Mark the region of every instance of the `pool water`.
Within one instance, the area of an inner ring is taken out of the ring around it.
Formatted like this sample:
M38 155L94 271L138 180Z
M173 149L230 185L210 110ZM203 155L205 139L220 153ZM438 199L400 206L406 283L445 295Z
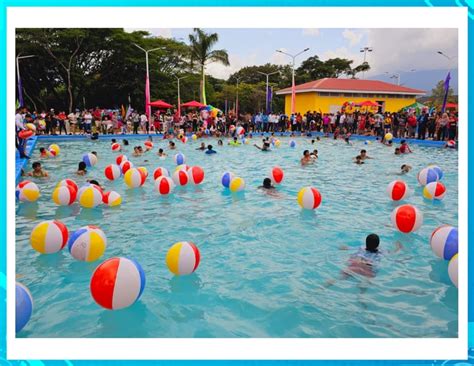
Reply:
M352 146L326 138L312 146L307 138L297 138L297 148L289 148L288 138L282 138L281 147L269 152L261 152L251 145L261 138L241 147L217 146L217 140L209 139L218 153L210 156L195 150L201 141L177 142L177 151L167 151L167 141L155 138L155 148L141 157L132 157L133 146L144 143L143 139L131 140L125 152L136 167L145 166L150 174L143 188L129 189L121 179L110 183L103 175L104 167L115 161L116 153L111 151L109 140L78 140L58 141L62 151L58 157L42 160L44 167L52 176L48 179L35 179L43 194L36 203L16 203L16 272L19 280L30 289L36 305L30 321L17 337L458 337L458 295L447 274L447 263L435 256L429 245L429 237L434 228L442 224L458 225L458 152L446 149L414 146L412 155L394 156L393 149L376 142L366 145L361 141L354 141ZM106 259L115 256L131 257L141 264L146 276L146 287L140 300L127 309L112 311L101 308L93 300L89 291L90 277L97 265ZM59 219L72 231L89 224L100 226L107 236L108 246L105 255L98 262L86 263L74 260L66 249L57 254L41 255L33 250L29 243L30 232L41 220ZM102 205L94 209L83 209L76 203L69 207L57 207L50 198L57 181L72 177L80 186L88 179L97 179L106 189L118 191L124 200L121 206L112 208ZM163 166L173 171L175 167L172 155L179 151L186 155L188 165L200 165L206 171L203 185L177 188L172 196L163 198L154 191L152 173L156 167ZM401 234L390 225L390 213L399 204L391 202L385 192L388 182L403 178L415 193L403 202L416 205L424 214L424 224L415 234ZM340 271L346 267L348 259L365 241L365 237L373 231L381 237L381 250L386 252L379 264L376 278L356 276L340 280ZM165 259L169 247L177 241L193 241L202 254L200 266L193 275L176 277L166 268ZM417 171L433 162L443 169L447 195L443 201L434 203L423 199L416 177ZM315 211L301 210L296 201L297 192L304 186L314 186L322 193L322 205ZM276 164L284 169L285 179L274 195L270 195L257 188ZM220 177L227 169L246 179L245 193L233 194L221 187ZM83 152L98 151L99 162L84 178L74 174ZM319 149L319 158L316 164L302 167L299 162L303 149ZM373 159L360 166L351 161L364 147ZM52 141L38 140L31 162L39 158L38 147L48 146ZM402 177L397 174L402 164L413 165L413 171ZM156 153L161 146L171 155L160 161ZM404 248L393 254L397 240ZM340 250L343 245L349 246L350 250ZM333 286L325 285L335 278Z

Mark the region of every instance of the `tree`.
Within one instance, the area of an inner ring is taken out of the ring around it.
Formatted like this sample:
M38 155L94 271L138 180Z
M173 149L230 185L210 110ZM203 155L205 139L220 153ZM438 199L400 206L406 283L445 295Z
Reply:
M315 55L303 61L299 68L296 71L296 78L298 83L302 83L325 78L338 78L345 75L355 78L358 73L369 70L371 68L367 62L352 68L353 60L338 58L329 59L325 61L321 61L317 55Z
M212 50L213 46L217 43L219 38L217 33L206 33L202 30L198 28L194 28L194 34L189 34L190 48L190 56L191 66L197 64L200 68L202 78L201 85L201 103L206 104L205 79L205 66L210 63L219 62L227 66L229 65L229 61L227 51L223 49L221 50Z
M443 103L445 94L445 80L440 80L432 90L431 93L431 97L429 102L428 103L430 107L435 107L440 109ZM448 88L448 95L447 102L456 102L456 97L454 96L454 92L452 88Z

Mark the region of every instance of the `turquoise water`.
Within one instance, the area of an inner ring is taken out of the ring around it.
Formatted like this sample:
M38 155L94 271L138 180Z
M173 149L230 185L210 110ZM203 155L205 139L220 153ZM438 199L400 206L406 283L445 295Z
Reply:
M288 139L283 138L281 147L270 152L261 152L251 145L239 147L217 146L217 141L211 140L218 154L209 156L195 149L199 142L177 143L177 149L164 161L155 156L158 147L167 148L167 142L155 138L155 149L142 157L132 158L132 147L145 140L131 140L126 153L135 166L146 166L150 174L143 188L131 190L122 181L108 182L103 175L104 167L115 160L117 153L110 151L110 141L60 141L61 153L56 159L44 159L43 164L52 176L47 180L35 179L43 193L37 203L16 205L16 271L20 281L29 287L35 302L33 317L18 337L458 337L457 291L448 278L447 263L434 256L429 245L429 235L440 224L458 225L457 151L412 145L413 155L395 156L392 149L377 143L366 145L361 141L354 141L352 146L346 146L344 142L325 139L312 146L308 139L298 138L295 150L288 147ZM140 263L146 274L146 287L140 300L128 309L113 311L103 309L94 302L89 293L90 276L100 261L115 256L131 257ZM101 227L107 236L108 246L103 259L93 263L75 262L66 249L57 254L40 255L29 246L29 233L38 222L49 219L60 219L72 231L89 223ZM115 190L121 194L124 202L120 207L84 209L76 204L69 207L57 207L50 198L55 184L63 178L73 178L80 186L87 179L96 179L108 190ZM424 223L416 234L400 234L390 225L390 213L397 205L389 200L385 192L388 182L401 177L397 173L403 163L413 165L413 171L402 177L415 192L404 202L416 205L424 214ZM383 256L375 278L355 277L337 281L330 287L325 286L326 281L338 278L348 259L364 242L366 235L372 232L380 234L382 251L394 250L397 240L404 246L400 252ZM177 188L172 197L162 198L154 191L152 171L160 165L174 171L172 155L178 150L186 155L188 165L202 165L206 175L203 185ZM165 257L170 246L177 241L192 241L200 248L201 264L191 276L175 277L166 268ZM429 163L436 163L444 170L447 195L442 202L434 203L424 200L415 174ZM318 188L324 198L321 206L315 212L302 210L295 201L299 188L310 185ZM275 195L270 196L257 188L275 165L282 166L286 178ZM247 186L244 194L231 194L220 185L220 176L228 169L245 179ZM74 174L82 153L98 151L99 162L84 178ZM318 148L320 158L315 165L300 167L299 160L303 150ZM362 147L374 158L359 166L351 162ZM50 143L39 139L33 159L39 158L38 148ZM339 250L341 245L349 246L350 250Z

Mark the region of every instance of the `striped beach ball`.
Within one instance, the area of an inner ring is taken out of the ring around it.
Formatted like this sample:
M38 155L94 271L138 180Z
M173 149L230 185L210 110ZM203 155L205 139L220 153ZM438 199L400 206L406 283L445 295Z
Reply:
M56 144L51 144L48 148L48 149L50 152L54 152L54 156L55 156L59 155L60 151L60 147Z
M171 194L173 190L175 185L172 179L166 176L159 176L155 181L155 188L157 192L161 195L166 195Z
M204 171L201 167L197 166L193 166L188 170L187 171L188 176L191 183L197 185L203 182L205 176Z
M67 242L69 235L67 227L61 222L57 220L51 220L47 221L44 221L38 224L32 231L30 237L30 242L33 249L43 254L48 254L55 253L63 249Z
M70 235L68 243L68 248L71 255L77 260L90 262L99 259L104 254L107 244L107 240L105 234L98 226L89 225L80 228Z
M177 165L180 165L185 164L185 159L186 161L185 155L179 152L174 156L174 160Z
M133 163L127 160L125 160L120 163L120 167L123 175L124 174L130 169L133 168Z
M102 262L95 270L91 278L90 285L90 291L93 298L97 304L107 309L116 310L128 307L135 303L141 296L145 287L146 279L142 268L136 261L122 257L115 257Z
M65 206L73 204L76 199L77 193L76 189L73 186L69 185L66 185L62 186L57 186L53 192L52 194L52 198L55 203L60 206Z
M455 254L451 259L449 262L448 267L448 274L450 279L455 286L458 287L458 254Z
M153 147L154 146L152 141L148 141L148 140L144 142L144 146L149 150L151 150Z
M246 185L245 186L245 181L243 178L239 177L234 177L231 181L229 187L230 191L233 192L239 192L244 190Z
M172 178L173 182L178 186L183 186L187 185L189 179L186 171L184 170L178 170L173 173Z
M87 153L83 155L83 161L86 165L87 167L91 167L96 165L98 160L96 155L91 153Z
M114 191L110 191L103 194L103 203L110 207L114 207L120 205L122 202L122 198L120 194Z
M416 207L412 205L407 204L398 207L393 210L391 214L391 220L393 227L404 233L410 233L415 231L422 225L423 221L423 214Z
M33 308L33 299L31 294L27 287L20 283L16 281L15 292L15 314L16 318L15 325L15 329L16 333L20 332L23 329L30 319L32 314Z
M242 126L238 126L240 127L237 127L236 132L237 135L243 135L245 134L245 130Z
M440 182L431 182L426 185L423 189L423 195L426 199L435 200L442 200L444 197L446 193L446 188L444 184Z
M193 273L198 267L200 262L200 254L199 250L195 244L191 242L177 242L170 248L167 254L166 259L166 263L170 271L176 275L185 275Z
M181 170L183 171L187 171L191 168L190 166L185 164L180 164L182 165L178 165L175 169L174 172Z
M438 181L440 179L439 176L439 171L430 167L426 167L419 172L417 176L418 182L423 186L429 183Z
M170 173L169 172L166 168L163 167L159 167L155 169L153 174L154 180L161 176L165 176L170 177Z
M145 176L146 179L148 176L148 171L146 167L138 167L137 169L141 171Z
M136 188L140 187L145 183L146 177L144 173L140 170L135 168L130 168L132 169L127 170L125 174L124 175L124 180L128 187L132 188Z
M116 164L120 166L122 162L128 160L127 156L120 154L122 155L118 155L116 159Z
M122 174L120 166L119 166L115 164L110 164L109 166L108 164L104 170L104 174L107 179L111 181L112 181L119 178Z
M318 208L322 201L322 197L320 193L316 188L312 187L304 187L298 192L297 199L298 203L302 208L307 209L314 209Z
M388 185L386 190L387 194L391 200L396 201L402 200L409 196L409 190L407 185L404 181L400 180L396 180L394 181L393 181Z
M443 178L444 174L443 170L438 166L436 165L430 165L427 167L436 171L438 175L438 179L441 180Z
M235 176L234 173L230 172L224 172L221 178L221 182L222 184L225 188L229 188L230 187L230 183L234 177Z
M289 145L291 148L295 148L296 146L296 142L294 140L290 140L289 143Z
M19 183L16 188L16 198L22 202L32 202L36 201L39 197L40 195L40 191L37 185L33 182L26 180Z
M121 150L121 145L118 143L112 143L111 146L111 150L116 152Z
M103 197L103 193L101 189L97 186L93 184L87 186L81 187L78 193L78 201L81 206L87 208L93 208L97 206L102 203Z
M284 172L283 171L280 167L276 166L274 167L273 167L270 173L270 177L273 183L276 184L280 184L283 180L284 176Z
M450 260L454 255L458 253L458 229L455 227L447 225L442 225L434 230L431 235L430 239L430 243L432 250L438 257L446 260Z
M78 186L74 180L70 179L63 179L65 180L61 180L57 185L57 187L62 186L69 186L73 187L77 192L79 190Z

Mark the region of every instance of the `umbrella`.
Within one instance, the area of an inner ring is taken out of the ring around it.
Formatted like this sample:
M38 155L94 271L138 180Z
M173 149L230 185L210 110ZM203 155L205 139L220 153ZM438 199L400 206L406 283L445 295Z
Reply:
M360 106L372 107L376 107L380 106L376 103L371 101L365 101L361 103L360 102Z
M428 107L418 102L416 102L412 104L404 107L403 110L406 111L412 109L414 109L418 111L423 109L424 108L428 108Z
M451 109L456 109L458 108L458 104L456 103L447 103L446 106L446 108Z
M173 106L167 103L162 100L158 100L153 102L152 101L149 105L152 107L153 107L161 109L165 109L172 108Z
M186 103L185 103L180 106L183 107L191 107L198 108L205 107L205 105L196 101L191 101Z

